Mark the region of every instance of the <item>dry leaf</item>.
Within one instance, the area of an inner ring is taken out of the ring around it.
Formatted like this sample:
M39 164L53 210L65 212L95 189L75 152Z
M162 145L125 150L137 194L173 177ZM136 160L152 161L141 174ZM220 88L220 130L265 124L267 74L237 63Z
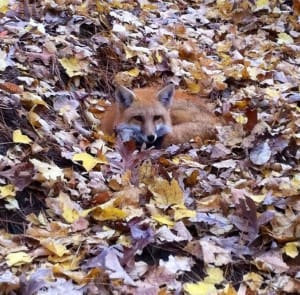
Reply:
M28 254L24 252L14 252L16 253L11 253L6 256L6 262L8 265L9 266L19 266L25 264L29 264L32 262L33 258Z
M28 144L32 142L32 140L26 135L22 134L22 131L20 130L16 130L14 131L13 132L13 142L18 143Z

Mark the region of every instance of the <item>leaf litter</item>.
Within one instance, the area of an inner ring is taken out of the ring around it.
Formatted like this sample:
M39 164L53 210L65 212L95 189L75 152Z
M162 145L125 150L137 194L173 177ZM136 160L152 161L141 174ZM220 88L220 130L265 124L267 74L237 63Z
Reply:
M299 1L146 1L71 1L0 1L0 95L0 214L1 218L0 243L1 270L0 281L1 294L144 294L254 294L297 293L300 285L299 250L300 199L299 142L300 138L299 95ZM149 149L137 151L132 143L123 144L101 132L101 117L113 98L114 86L119 83L130 88L161 84L168 82L209 99L216 113L224 118L224 126L217 129L217 139L199 147L196 141L162 150Z

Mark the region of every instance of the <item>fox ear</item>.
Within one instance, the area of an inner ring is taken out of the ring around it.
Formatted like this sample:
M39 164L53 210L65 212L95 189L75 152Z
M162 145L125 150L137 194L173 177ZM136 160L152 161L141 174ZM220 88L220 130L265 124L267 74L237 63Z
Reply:
M172 103L173 98L175 90L175 88L173 84L169 84L159 91L157 96L159 100L165 107L169 107Z
M115 94L116 102L122 106L126 108L130 106L132 103L135 97L134 93L130 90L127 88L123 86L118 86L116 89Z

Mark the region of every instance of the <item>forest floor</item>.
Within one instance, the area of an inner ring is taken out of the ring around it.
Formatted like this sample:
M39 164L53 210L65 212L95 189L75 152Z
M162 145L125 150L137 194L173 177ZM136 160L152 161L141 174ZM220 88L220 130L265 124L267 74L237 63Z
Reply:
M209 294L279 294L300 292L300 169L299 165L300 121L299 111L300 49L299 0L289 1L262 0L244 1L152 1L148 0L126 1L53 0L27 1L0 0L0 294L145 294L149 295L184 294L194 295ZM173 145L165 150L147 149L136 151L133 143L123 144L101 132L101 118L109 101L113 99L115 84L121 84L131 88L164 84L169 82L193 94L207 97L214 106L214 112L225 119L226 124L216 130L218 138L199 147L196 140L179 146Z

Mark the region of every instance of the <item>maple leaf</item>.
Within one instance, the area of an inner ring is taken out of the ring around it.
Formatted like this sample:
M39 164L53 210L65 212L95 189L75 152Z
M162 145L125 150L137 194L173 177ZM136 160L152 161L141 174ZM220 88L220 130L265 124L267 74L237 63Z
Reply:
M122 255L118 250L113 248L107 248L103 249L101 253L97 256L93 258L88 261L86 266L90 268L93 267L99 267L104 268L112 279L120 279L124 280L124 283L135 286L136 285L132 279L127 273L121 265L119 260Z
M82 161L83 163L83 167L88 171L89 171L94 168L97 164L106 164L107 162L106 158L103 155L102 159L94 157L91 155L87 153L83 152L84 153L80 153L74 154L72 160L77 161Z
M59 61L66 71L69 77L84 75L87 68L87 63L83 63L83 62L78 60L77 58L73 56L73 57L59 59Z
M70 251L62 244L58 242L57 242L51 238L47 238L49 239L44 239L40 240L41 245L51 252L52 253L58 256L58 257L62 257L64 255L69 253Z
M159 206L166 207L174 205L183 205L183 192L178 183L175 179L172 179L170 183L166 180L162 178L155 178L153 184L149 186L149 190L151 191L154 196L155 200L155 203Z

